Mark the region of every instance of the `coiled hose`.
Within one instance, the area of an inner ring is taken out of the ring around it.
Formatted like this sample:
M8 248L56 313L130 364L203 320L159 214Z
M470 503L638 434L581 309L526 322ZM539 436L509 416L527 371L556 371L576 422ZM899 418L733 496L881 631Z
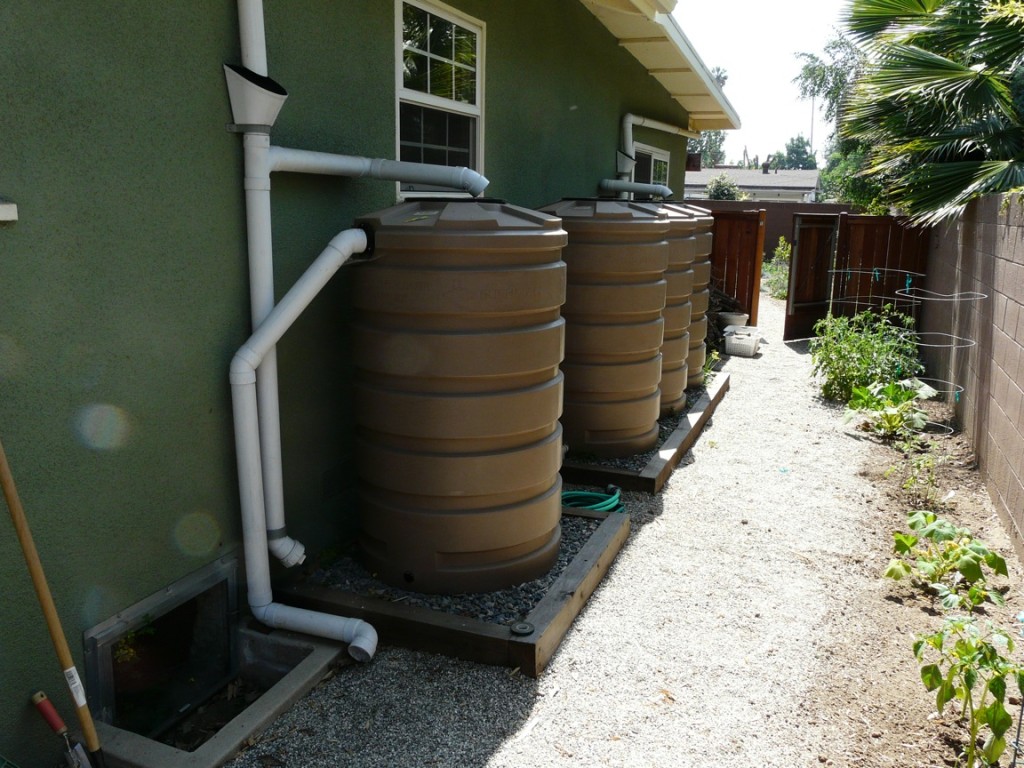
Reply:
M621 499L621 489L613 485L608 485L604 493L595 491L563 491L562 496L562 505L567 507L584 508L595 511L621 513L626 511Z

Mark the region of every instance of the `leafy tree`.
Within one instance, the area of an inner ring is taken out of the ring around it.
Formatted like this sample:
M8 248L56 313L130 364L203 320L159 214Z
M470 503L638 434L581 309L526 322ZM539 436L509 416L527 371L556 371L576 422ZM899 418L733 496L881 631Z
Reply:
M816 159L811 149L810 140L801 135L799 135L790 139L786 144L785 163L785 168L792 169L811 170L817 168L817 164Z
M725 138L724 130L707 130L700 133L700 138L696 140L695 146L692 151L701 153L701 168L713 168L725 161L725 152L723 146Z
M885 182L891 200L918 223L931 224L958 216L970 201L987 194L1024 191L1024 74L1024 5L1018 0L852 0L845 22L849 37L867 53L840 119L840 136L860 141L867 149L867 175Z
M724 172L709 180L706 186L707 198L713 200L736 200L740 199L740 193L737 183Z
M819 177L824 199L851 204L864 211L880 214L888 211L883 176L867 177L864 172L868 166L870 146L867 142L845 136L840 131L842 118L855 82L865 63L865 53L847 36L840 33L826 43L823 58L806 52L797 55L803 62L800 74L793 81L799 85L801 97L818 99L825 117L835 126L826 150L825 167Z

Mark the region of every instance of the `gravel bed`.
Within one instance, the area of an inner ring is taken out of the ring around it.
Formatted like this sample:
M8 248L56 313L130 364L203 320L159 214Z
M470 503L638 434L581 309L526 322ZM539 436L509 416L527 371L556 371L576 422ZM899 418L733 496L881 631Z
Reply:
M501 590L476 594L436 595L410 591L385 584L376 578L352 557L346 556L313 571L307 577L307 581L314 584L338 589L347 592L476 619L484 622L506 625L521 621L535 608L564 570L600 525L600 520L571 515L563 515L561 523L562 532L559 553L555 564L546 574L534 580Z
M849 722L860 722L860 711L832 720L822 715L847 702L817 697L817 682L848 673L829 656L843 638L895 637L901 633L859 624L848 615L857 596L875 587L882 564L850 565L866 557L864 513L878 503L870 482L856 473L873 446L846 435L835 410L816 402L805 348L781 343L785 306L762 295L759 325L768 341L756 359L729 359L730 391L693 448L659 494L623 493L633 526L630 537L538 681L508 670L384 645L370 664L346 667L294 705L228 765L232 768L344 766L351 768L524 768L577 766L701 768L721 764L767 768L853 767L866 764L832 761L849 744ZM912 765L897 759L884 765Z
M655 446L645 452L622 457L602 457L587 453L574 453L570 450L567 456L567 460L592 465L602 466L633 471L638 473L644 470L656 456L662 445L673 433L690 410L701 396L705 394L706 388L702 386L686 391L686 407L677 413L662 417L658 420L659 430L659 436Z

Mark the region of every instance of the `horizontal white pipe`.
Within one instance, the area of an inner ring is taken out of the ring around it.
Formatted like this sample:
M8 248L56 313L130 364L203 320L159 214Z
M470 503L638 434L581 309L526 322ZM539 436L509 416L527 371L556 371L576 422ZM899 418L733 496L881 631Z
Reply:
M367 234L361 229L349 229L336 235L237 352L231 362L230 375L233 409L249 605L255 617L271 626L291 629L349 642L349 653L358 660L365 661L372 657L376 646L376 631L365 622L291 608L273 602L269 568L267 522L263 477L263 461L260 445L260 407L257 395L257 371L281 338L337 271L352 255L367 250ZM303 555L301 544L285 536L274 540L274 546L287 558L301 562Z
M260 621L270 627L282 628L337 640L348 644L348 652L356 661L367 662L371 660L375 654L378 638L376 631L373 626L363 620L342 617L293 607L278 603L270 603L266 605L252 608L253 615Z
M359 157L272 146L269 152L270 171L311 173L357 177L368 177L386 180L435 185L468 191L474 196L479 196L489 184L488 179L472 169Z
M662 197L667 200L673 196L673 191L668 187L664 185L625 181L617 179L605 179L600 182L600 189L603 191L627 193L636 193Z

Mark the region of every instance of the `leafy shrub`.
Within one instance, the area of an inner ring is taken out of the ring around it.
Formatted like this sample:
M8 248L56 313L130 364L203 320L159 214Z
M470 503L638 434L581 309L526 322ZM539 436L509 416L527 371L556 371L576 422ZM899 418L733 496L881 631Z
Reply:
M894 532L894 551L898 557L889 563L885 576L897 580L908 577L915 583L928 589L938 597L946 610L966 609L971 610L987 600L1000 605L1004 603L1003 594L989 587L986 570L1005 577L1008 573L1005 559L974 537L968 529L959 527L929 511L919 510L908 515L908 526L913 533Z
M878 382L866 387L854 386L845 418L847 422L860 418L859 428L873 433L885 440L893 440L900 437L906 437L923 429L927 423L925 412L916 404L921 400L929 399L938 394L936 390L915 378L886 384Z
M917 346L913 331L914 322L912 317L895 311L891 305L885 305L880 312L868 310L851 317L829 315L816 323L813 330L816 336L810 343L814 374L822 377L821 390L825 399L847 402L851 399L854 387L867 387L876 382L887 384L912 377L925 370L917 356Z
M787 297L788 293L792 246L786 241L785 237L780 236L779 241L773 253L773 258L763 264L762 274L766 289L770 296L777 299L783 299Z
M706 191L708 199L713 200L736 200L740 199L740 193L738 185L733 179L723 172L709 180L706 186Z

